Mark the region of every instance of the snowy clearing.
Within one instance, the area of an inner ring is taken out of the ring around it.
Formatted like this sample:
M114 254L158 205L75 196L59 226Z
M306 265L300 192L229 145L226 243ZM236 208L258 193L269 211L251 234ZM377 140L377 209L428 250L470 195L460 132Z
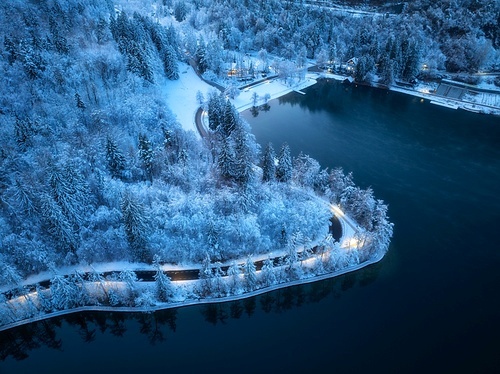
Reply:
M167 79L161 88L166 102L171 110L176 116L183 129L187 131L193 131L198 137L200 136L196 128L195 121L195 114L199 106L196 100L196 94L199 90L206 98L210 91L216 90L206 83L197 76L192 67L184 63L179 63L179 79L172 81Z

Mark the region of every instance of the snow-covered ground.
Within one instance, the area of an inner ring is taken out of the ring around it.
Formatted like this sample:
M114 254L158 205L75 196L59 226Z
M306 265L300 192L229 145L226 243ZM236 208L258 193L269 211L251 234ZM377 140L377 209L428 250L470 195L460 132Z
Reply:
M176 116L178 121L186 131L194 131L199 136L195 123L195 114L199 106L196 98L196 94L199 90L206 98L209 92L216 89L206 83L197 76L192 67L184 63L179 63L179 79L174 81L166 80L162 88L164 98L171 110Z
M284 83L282 79L276 78L270 79L247 88L243 89L237 97L231 101L239 112L249 109L253 106L253 95L257 93L257 106L264 104L264 98L268 95L268 99L275 99L294 91L300 91L317 83L317 81L314 77L314 75L309 74L302 80L295 79L289 84Z

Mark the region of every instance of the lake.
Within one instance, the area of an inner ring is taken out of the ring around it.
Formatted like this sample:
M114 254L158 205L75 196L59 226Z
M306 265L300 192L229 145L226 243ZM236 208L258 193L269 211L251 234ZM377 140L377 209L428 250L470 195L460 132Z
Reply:
M144 369L180 370L191 372L235 371L240 372L415 372L487 372L499 367L500 254L497 233L500 215L500 118L447 109L413 97L377 89L324 80L300 94L293 93L271 102L268 111L244 112L260 145L271 141L277 150L286 140L295 156L301 151L317 159L325 167L341 167L347 172L352 171L356 183L363 187L372 187L376 196L389 204L389 217L395 224L394 235L388 254L380 263L352 274L305 286L289 288L237 302L184 308L150 314L84 313L40 322L0 333L0 373L48 372L52 373L97 371L130 372Z

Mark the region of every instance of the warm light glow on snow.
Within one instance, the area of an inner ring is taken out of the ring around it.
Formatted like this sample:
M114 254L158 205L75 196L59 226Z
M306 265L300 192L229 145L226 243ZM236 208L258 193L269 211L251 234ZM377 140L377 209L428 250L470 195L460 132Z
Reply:
M353 249L357 249L360 243L360 242L358 239L354 238L350 237L352 238L346 238L343 243L342 247L346 248L350 250Z
M340 217L342 217L342 219L345 215L344 213L338 206L331 204L330 207L331 211Z

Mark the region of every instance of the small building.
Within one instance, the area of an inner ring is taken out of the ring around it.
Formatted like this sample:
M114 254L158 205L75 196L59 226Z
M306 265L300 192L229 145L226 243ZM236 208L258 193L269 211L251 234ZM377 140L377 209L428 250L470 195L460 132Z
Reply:
M356 69L358 62L358 58L354 57L350 59L346 62L346 71L349 73L354 73Z

